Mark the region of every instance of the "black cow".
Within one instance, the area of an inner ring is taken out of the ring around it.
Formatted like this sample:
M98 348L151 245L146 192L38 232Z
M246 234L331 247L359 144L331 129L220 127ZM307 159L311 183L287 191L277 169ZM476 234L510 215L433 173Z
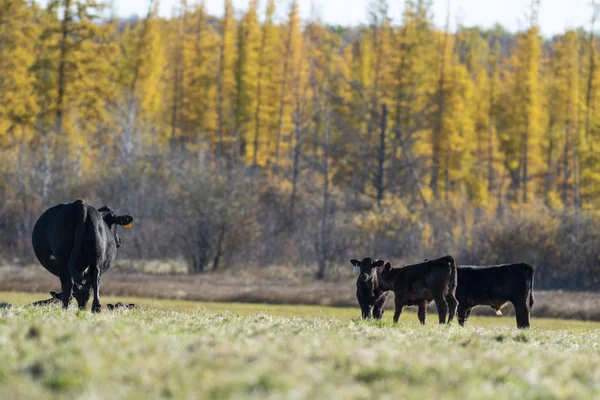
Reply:
M384 312L384 308L389 292L381 290L380 283L380 276L384 262L383 260L378 260L374 262L371 258L367 257L360 261L353 259L350 261L352 265L360 269L356 284L357 290L356 294L358 302L362 312L363 319L368 319L373 317L376 319L381 319Z
M109 207L103 207L97 210L87 204L82 200L77 200L72 203L60 204L49 209L42 214L34 226L32 237L32 242L35 254L42 265L50 272L60 278L62 289L62 299L63 307L67 309L73 294L80 308L85 308L90 296L90 290L93 289L94 297L92 305L92 312L101 312L101 306L99 296L101 274L110 269L117 255L117 248L122 244L117 230L118 225L129 227L133 219L130 215L117 216Z
M482 267L476 266L458 266L458 285L456 296L459 302L458 311L458 320L460 325L464 325L468 318L472 308L478 305L489 305L500 314L503 307L510 301L515 307L516 319L518 328L530 328L530 313L534 303L533 288L534 272L533 267L525 263L517 263Z
M400 268L392 268L390 263L386 264L381 274L381 290L393 290L395 295L395 304L394 323L398 322L404 306L419 305L418 317L421 323L425 324L427 305L434 300L438 311L440 324L446 323L446 317L449 312L448 323L452 321L459 303L455 296L457 285L457 275L455 261L450 255L432 260L427 260L421 263L404 266Z

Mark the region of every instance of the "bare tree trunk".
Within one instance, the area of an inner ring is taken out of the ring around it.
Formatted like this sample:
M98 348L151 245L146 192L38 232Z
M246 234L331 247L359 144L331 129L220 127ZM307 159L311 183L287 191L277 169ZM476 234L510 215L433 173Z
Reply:
M586 120L585 137L587 141L590 131L591 118L592 98L594 87L594 78L596 66L595 65L595 59L594 55L595 51L594 42L594 26L598 13L598 6L594 0L592 0L592 17L589 40L589 60L590 68L588 76L586 98Z
M175 69L175 74L173 84L173 102L171 108L171 151L175 150L175 146L177 143L177 129L179 126L179 115L180 101L183 97L183 45L185 31L187 8L187 4L186 0L181 0L182 12L181 21L179 22L177 42L176 44Z
M488 193L493 193L495 184L495 172L493 163L494 157L494 139L495 117L495 94L496 96L495 78L498 66L498 45L496 44L493 51L493 59L491 64L490 91L489 101L488 128L488 161L487 159L488 167Z
M528 126L526 127L523 139L523 167L522 186L523 184L522 200L525 205L528 201L529 163L529 141L531 133L530 130L531 125L530 122L531 115L527 115ZM530 27L532 28L538 24L538 16L540 4L540 0L531 0L531 6ZM528 69L531 67L530 63L532 62L529 53L528 58L529 62L527 66ZM530 93L527 102L531 104L531 93ZM529 93L532 87L528 87ZM529 70L526 72L529 73Z
M226 227L224 223L222 223L220 229L219 234L217 242L216 251L215 257L213 263L213 271L217 271L219 269L219 265L220 259L222 255L222 251L223 243L226 231Z
M23 142L23 131L19 142L17 158L17 195L20 199L21 203L21 208L22 214L17 223L17 229L19 248L19 256L26 258L28 253L27 250L23 245L27 241L26 239L30 232L30 217L28 203L28 197L26 193L25 173L25 167L24 156L25 146Z
M563 177L562 192L562 198L563 206L567 208L568 200L568 192L570 175L569 162L570 140L570 131L569 122L567 122L565 128L565 140L563 152Z
M324 138L323 153L323 206L321 220L319 255L319 263L317 275L317 279L321 280L325 278L326 274L330 248L329 247L329 231L330 227L329 214L330 188L329 172L330 142L330 128L328 112L329 111L325 110Z
M449 33L450 8L447 15L445 31L440 51L441 63L441 67L438 82L438 104L437 127L434 128L432 140L432 163L431 180L430 184L435 198L439 195L439 190L438 186L440 165L441 149L441 140L443 135L444 127L445 99L445 72L446 64L445 55Z
M43 152L44 162L43 173L42 196L42 204L47 205L49 197L50 185L52 177L52 170L49 145L48 141L50 140L46 136L43 140Z
M286 84L289 66L289 60L291 53L291 47L292 31L290 27L286 41L286 47L283 62L283 71L282 78L280 82L280 88L279 93L280 97L279 102L279 106L277 130L275 153L275 159L273 168L273 172L277 175L280 161L280 149L282 137L283 120L285 109Z
M546 205L548 206L550 205L549 201L550 199L549 195L552 189L552 181L553 183L552 174L552 170L553 166L552 163L552 159L554 148L554 142L551 138L549 141L547 157L547 166L545 183Z
M126 162L127 158L132 152L134 147L133 142L133 132L135 128L137 101L137 85L142 65L142 59L139 54L145 44L148 32L149 22L152 17L155 3L156 0L150 0L148 11L143 23L143 27L139 39L137 48L136 61L133 71L133 77L129 89L129 93L127 119L127 125L124 131L123 146L121 150L122 159L122 163Z
M128 105L127 120L127 125L124 131L123 144L121 151L121 163L123 164L127 161L127 157L130 155L133 150L133 132L135 124L136 114L136 101L133 95L130 100Z
M529 134L530 133L526 132L524 137L523 144L523 165L522 172L523 170L522 183L523 187L522 200L525 205L528 201L528 160Z
M447 203L449 199L450 185L450 179L449 175L450 163L450 158L448 152L444 157L444 199Z
M258 153L260 129L262 100L262 89L265 59L266 43L267 36L266 27L263 29L261 45L259 59L259 70L258 75L257 90L256 94L257 98L257 102L255 112L255 130L254 139L253 158L252 167L256 169L258 162Z
M218 122L217 129L218 137L217 160L217 164L220 171L222 170L224 153L224 109L224 84L225 54L226 30L224 30L220 49L219 64L219 69L217 79L217 106Z
M69 26L72 20L72 16L70 7L71 5L71 0L65 0L63 14L63 20L61 24L61 32L60 51L58 71L58 90L55 127L56 133L62 133L63 126L64 104L66 81L66 71L65 71L67 62L66 57L67 57L68 47L67 39L69 34Z
M384 197L384 165L386 154L386 136L387 118L388 112L387 105L383 103L382 110L381 120L380 127L380 142L378 158L378 168L376 185L377 191L377 202L379 206Z
M581 205L580 182L580 174L578 150L578 146L574 144L573 149L574 177L574 205L576 221L576 236L578 239L581 232L581 220L580 216L581 212Z
M290 201L290 217L293 224L295 217L295 210L296 204L299 169L302 141L302 131L300 109L300 99L298 98L296 102L296 110L294 119L294 123L295 127L294 129L295 141L293 163L292 178L292 191Z

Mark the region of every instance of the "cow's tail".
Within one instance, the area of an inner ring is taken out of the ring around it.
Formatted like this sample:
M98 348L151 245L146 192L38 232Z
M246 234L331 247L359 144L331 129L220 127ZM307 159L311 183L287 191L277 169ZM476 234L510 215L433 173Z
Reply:
M68 268L75 283L77 283L83 279L84 270L78 269L78 260L81 253L85 229L85 222L87 218L87 208L84 200L80 199L74 202L73 204L75 211L75 238L69 260Z
M455 293L457 286L457 267L454 260L452 256L447 256L449 265L451 270L450 273L450 279L449 288L451 293Z
M528 295L529 307L531 311L535 302L534 299L533 289L534 281L534 272L533 267L529 266L529 268L528 272L530 272L529 287L529 297Z

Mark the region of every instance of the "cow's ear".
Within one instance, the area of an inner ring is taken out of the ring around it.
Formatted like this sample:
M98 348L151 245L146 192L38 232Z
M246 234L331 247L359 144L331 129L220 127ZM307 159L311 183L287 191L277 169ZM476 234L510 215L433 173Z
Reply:
M376 262L375 260L374 266L376 267L380 267L384 265L384 260L377 260Z
M113 223L120 225L124 225L123 226L131 224L134 218L128 215L121 215L123 216L118 216L113 218Z
M390 261L389 263L388 261L385 265L384 270L386 271L390 271L392 269Z
M355 259L351 259L350 261L353 266L357 266L359 264L359 260Z

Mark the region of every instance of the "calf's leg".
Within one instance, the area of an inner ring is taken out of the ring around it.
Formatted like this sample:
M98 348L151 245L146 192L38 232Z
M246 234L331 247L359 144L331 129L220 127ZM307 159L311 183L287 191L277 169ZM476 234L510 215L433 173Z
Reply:
M446 318L448 311L448 305L445 299L443 294L436 296L436 297L434 301L438 310L439 319L439 323L441 324L445 324L446 322Z
M427 311L428 306L428 302L426 301L422 302L424 303L419 304L418 309L418 316L419 320L422 325L425 325L426 321Z
M373 311L373 317L376 319L382 319L383 314L384 312L384 308L386 300L385 296L384 298L375 303Z
M517 324L517 328L524 329L528 329L530 326L530 311L525 299L512 303L514 304Z
M371 314L371 308L369 305L365 304L359 303L361 310L363 320L364 319L369 319Z
M403 306L404 306L401 300L397 295L395 298L395 311L393 319L394 324L395 323L397 323L401 315L403 310Z

